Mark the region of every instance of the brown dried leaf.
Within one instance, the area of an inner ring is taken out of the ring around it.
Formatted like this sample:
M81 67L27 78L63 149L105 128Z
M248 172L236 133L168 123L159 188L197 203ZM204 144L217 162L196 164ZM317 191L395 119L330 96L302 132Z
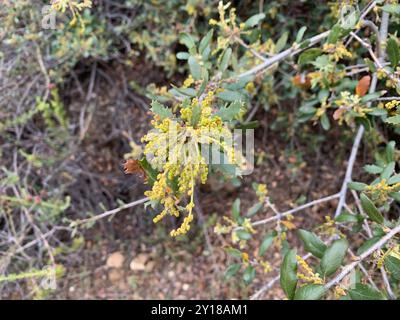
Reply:
M361 97L367 94L368 91L370 86L371 80L371 78L368 74L360 79L356 87L356 94Z
M140 164L139 160L129 159L124 163L124 173L127 174L137 174L141 175L144 180L147 180L147 176L145 171Z
M309 77L305 74L297 74L297 75L293 77L292 81L295 86L301 89L302 89L306 90L311 88L311 82Z

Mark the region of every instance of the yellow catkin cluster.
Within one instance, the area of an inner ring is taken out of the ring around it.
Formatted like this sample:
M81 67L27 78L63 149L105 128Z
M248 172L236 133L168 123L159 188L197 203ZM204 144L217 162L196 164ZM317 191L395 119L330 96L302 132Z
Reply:
M331 58L332 59L336 62L337 62L342 59L347 58L352 58L352 53L346 49L346 48L343 43L339 43L335 44L324 44L323 49L323 51L329 54Z
M256 193L258 197L260 203L264 203L268 194L268 190L266 184L258 184L257 187Z
M374 196L372 197L377 203L382 204L387 202L389 198L389 194L391 193L400 191L400 183L397 183L389 186L386 179L382 179L379 183L372 185L367 186L366 189L366 193Z
M400 100L393 100L385 104L385 108L389 111L392 111L400 106Z
M202 154L199 146L214 145L222 150L228 158L231 164L239 165L233 144L228 146L225 141L221 141L221 136L233 139L231 131L225 126L220 117L213 114L214 91L209 91L200 99L194 98L188 102L184 102L176 106L180 114L179 119L174 116L162 119L156 114L151 123L154 129L141 139L146 144L143 153L153 168L160 172L151 190L144 192L150 200L161 203L165 208L154 218L154 222L158 222L168 215L179 217L181 212L186 214L180 227L170 232L171 236L176 236L184 234L190 230L190 224L193 220L194 196L194 189L197 182L206 183L208 175L208 165ZM190 198L184 208L181 203L183 198ZM185 85L189 85L192 81L189 76Z
M297 255L296 258L301 269L304 270L304 273L298 272L297 274L298 278L308 283L319 284L323 284L324 282L320 277L318 273L315 273L305 260L301 257Z

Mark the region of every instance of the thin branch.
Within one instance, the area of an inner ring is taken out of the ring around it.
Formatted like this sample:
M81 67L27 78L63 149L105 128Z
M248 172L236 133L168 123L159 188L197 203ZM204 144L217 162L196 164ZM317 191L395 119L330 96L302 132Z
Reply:
M121 206L112 210L107 211L101 214L85 219L74 221L73 224L75 226L83 224L90 222L94 222L101 219L106 217L120 212L124 210L129 208L134 207L145 202L149 200L147 197L142 199L138 200L132 202Z
M280 220L281 218L286 216L297 212L308 208L316 205L322 203L330 201L339 197L339 193L319 199L310 202L300 206L268 218L254 222L250 225L255 226L256 226L268 223L273 221ZM237 230L244 228L242 227L238 227L234 229Z
M394 228L383 237L375 244L362 254L358 257L358 260L346 266L334 279L329 282L324 286L325 290L327 290L338 283L348 274L362 262L362 261L368 257L374 252L379 249L386 244L386 242L393 238L396 234L400 232L400 225L398 225L398 226Z

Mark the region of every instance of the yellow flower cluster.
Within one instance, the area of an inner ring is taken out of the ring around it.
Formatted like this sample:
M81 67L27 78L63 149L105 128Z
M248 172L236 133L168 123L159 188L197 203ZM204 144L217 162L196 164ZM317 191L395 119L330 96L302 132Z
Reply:
M400 100L393 100L385 104L385 108L389 111L393 111L393 110L398 108L400 105Z
M266 185L264 184L258 184L257 187L256 193L258 197L260 203L264 203L268 194L268 190Z
M216 146L226 154L232 164L238 165L235 153L234 146L221 141L221 137L233 140L231 132L223 123L220 117L213 114L214 93L210 91L199 99L195 98L188 102L182 102L177 107L180 113L180 117L173 116L162 119L156 113L151 123L154 128L141 139L145 144L144 153L151 166L159 172L157 178L151 190L145 192L151 201L158 202L164 206L160 214L154 218L154 223L159 222L168 214L179 218L181 212L187 213L180 227L170 232L170 236L177 236L188 232L193 219L194 197L194 190L197 180L204 184L207 180L208 172L208 164L201 151L202 147ZM181 201L188 196L189 200L186 206L182 206ZM187 86L192 81L189 76L186 82Z
M317 284L322 284L325 282L321 278L318 273L314 273L312 269L308 264L301 256L297 255L296 258L298 263L302 270L304 270L304 273L298 272L297 275L298 278L308 283Z
M323 47L323 51L329 54L331 59L336 62L337 62L342 59L347 58L352 58L352 53L346 49L346 48L343 43L331 44L326 43Z
M90 0L77 1L73 0L56 0L52 2L52 8L55 10L63 13L68 9L70 10L73 16L73 18L70 23L70 25L75 25L78 19L80 20L83 26L83 22L81 18L80 13L83 9L92 7L92 1Z
M379 204L383 204L387 202L389 198L389 194L391 193L400 191L400 183L397 183L389 186L386 179L382 179L379 183L372 185L367 186L365 190L367 194L372 195L372 199Z
M372 110L368 108L367 108L361 104L361 99L358 95L354 95L352 94L348 91L343 91L340 96L336 101L335 99L335 104L340 108L342 112L338 114L337 119L338 119L340 124L345 120L349 123L350 118L346 118L345 115L346 115L346 111L351 111L355 112L361 117L365 117L367 113L371 112Z

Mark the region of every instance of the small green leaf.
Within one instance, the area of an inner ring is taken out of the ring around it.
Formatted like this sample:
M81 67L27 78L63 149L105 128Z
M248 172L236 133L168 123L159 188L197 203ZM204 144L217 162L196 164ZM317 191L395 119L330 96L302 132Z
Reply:
M306 230L301 229L297 232L300 238L304 244L305 248L306 251L311 253L315 256L321 259L327 247L326 246L322 240L313 233Z
M234 202L232 206L232 215L235 221L241 223L239 222L243 219L242 218L240 215L240 210L241 202L240 198L237 198Z
M255 26L262 20L265 18L265 14L264 13L260 13L252 16L245 21L245 27L247 28L251 28Z
M296 38L295 42L299 44L302 40L305 32L307 29L307 28L308 27L304 26L300 28L296 36Z
M171 110L160 103L158 101L154 100L151 104L151 110L153 113L158 115L162 119L168 118L172 118L173 116L172 112Z
M280 270L280 282L282 289L288 298L291 300L293 299L295 294L297 283L297 269L296 250L292 249L285 254Z
M395 152L396 142L394 141L389 141L391 142L387 143L386 150L386 158L388 162L396 161L395 160Z
M370 101L378 99L380 97L386 93L386 91L384 90L380 91L379 91L372 93L371 93L364 95L361 99L361 103L366 103Z
M339 39L341 35L342 31L342 29L339 25L335 25L331 30L327 39L327 42L331 44L335 44Z
M194 56L190 56L188 60L189 68L192 75L194 79L198 80L201 79L201 67L197 60Z
M222 72L224 72L227 68L229 65L230 60L232 52L232 50L233 49L230 48L226 49L222 56L221 61L219 65L219 70Z
M304 285L297 289L295 295L294 300L319 300L322 298L326 291L323 285L315 284L306 284L308 285Z
M392 38L389 38L388 42L387 40L387 54L392 67L395 68L396 68L399 62L400 58L400 53L398 45L396 40Z
M385 300L385 298L380 291L378 291L369 285L358 283L355 289L351 289L347 292L352 300Z
M221 121L231 121L236 117L234 116L238 115L241 109L242 104L241 101L236 101L232 103L227 107L223 107L215 114L218 116L223 120ZM227 95L223 97L226 99L227 97ZM221 93L220 94L227 92L225 91ZM219 94L218 97L220 97Z
M400 5L398 4L386 4L388 5L384 5L382 8L383 11L393 14L400 14Z
M374 204L368 197L365 193L361 193L360 198L362 207L371 220L381 224L383 223L384 219L382 215L378 210Z
M213 29L211 29L207 34L207 35L203 37L203 38L200 42L199 46L199 50L200 54L203 54L204 50L207 48L210 43L212 39L213 33Z
M324 113L321 117L321 124L323 129L327 131L330 129L330 122L328 117L326 113Z
M393 175L387 182L390 186L391 185L395 184L400 183L400 174L395 174L397 175Z
M385 258L385 266L390 275L397 280L400 280L400 260L390 255Z
M312 49L305 50L299 57L298 62L300 65L304 65L312 62L323 53L321 49L317 48L310 48Z
M187 52L178 52L176 55L177 59L182 60L187 60L189 58L190 54Z
M362 168L367 172L373 174L378 174L382 173L384 169L382 167L375 165L366 165Z
M261 244L259 248L258 254L260 257L263 256L268 249L272 244L277 233L273 232L269 234L264 238L264 239Z
M242 258L242 254L240 250L234 248L228 247L230 248L226 248L225 251L231 256L235 258L241 259Z
M368 185L364 183L356 182L349 182L348 184L348 188L356 191L361 191L365 190L365 189Z
M348 241L345 239L339 239L334 242L331 246L326 249L322 258L320 266L324 276L329 276L336 272L336 271L341 265L346 254L348 247Z
M276 48L277 52L279 52L284 49L284 48L286 45L288 40L289 34L288 32L284 32L280 38L278 40L276 44Z
M236 231L237 236L242 240L247 240L251 239L251 233L247 232L249 231L241 230L237 230L239 231Z
M250 265L248 265L243 274L243 280L248 284L252 282L255 277L256 273L256 271L254 267Z
M400 123L400 115L395 115L397 116L392 116L387 118L385 122L393 125L399 125Z
M393 161L386 166L381 175L381 179L383 179L388 180L391 176L394 171L396 163Z
M179 41L180 43L185 45L188 49L192 49L195 45L195 43L193 39L189 34L185 33L181 33L179 36Z
M340 223L346 222L349 223L355 223L359 222L358 216L351 214L347 212L344 212L335 218L335 222L336 221Z
M247 217L251 217L261 210L263 208L263 204L261 203L256 203L251 207L249 208L246 214Z
M357 251L357 255L360 255L366 251L381 239L381 236L376 236L367 240L359 247Z
M236 275L239 270L240 270L241 264L232 264L226 269L225 274L224 276L226 280L231 278L235 275Z

